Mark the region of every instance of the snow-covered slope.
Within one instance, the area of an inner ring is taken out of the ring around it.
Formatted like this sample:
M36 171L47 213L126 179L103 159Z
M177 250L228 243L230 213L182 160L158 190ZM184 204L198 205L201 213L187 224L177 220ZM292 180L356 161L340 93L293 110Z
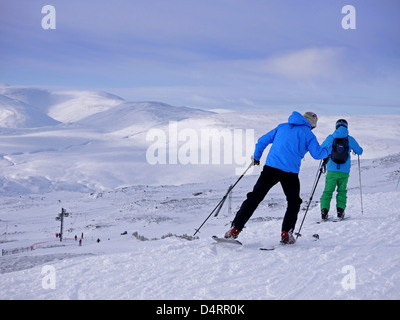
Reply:
M124 102L122 98L102 91L86 90L50 90L28 87L20 87L0 85L0 94L15 100L37 108L50 117L60 122L67 123L75 122L93 114L107 110L112 107ZM30 126L35 128L35 125Z
M212 217L203 227L198 238L188 241L184 235L191 235L219 201L234 178L216 180L211 184L189 184L178 186L136 186L95 194L56 192L34 196L6 197L1 202L1 247L6 254L1 258L0 277L0 299L255 299L400 299L399 211L400 199L396 184L400 154L393 157L364 161L362 169L364 210L362 215L356 162L349 182L348 207L346 211L349 219L338 223L328 222L318 225L319 215L318 201L323 185L321 181L303 227L302 235L294 246L280 247L270 252L260 251L259 247L278 243L281 223L285 208L285 199L279 187L274 187L253 216L240 236L243 246L216 244L210 237L215 234L224 234L233 217L225 205L218 218ZM232 212L236 210L256 180L256 174L245 177L233 191ZM307 200L315 176L316 166L301 170L302 198ZM66 240L60 243L54 233L59 232L60 222L53 220L63 207L71 214L63 220ZM52 272L55 289L49 288L48 272ZM76 234L80 238L82 232L84 237L82 247L73 239ZM319 241L311 236L319 233ZM300 211L299 220L303 218L304 211Z
M157 183L163 180L163 176L155 174L154 167L148 165L146 158L146 133L150 128L166 124L170 121L178 121L191 117L212 115L212 112L183 107L177 107L157 102L126 102L122 99L108 93L84 90L78 91L52 91L33 88L2 86L0 100L0 138L1 148L0 167L2 171L0 190L4 193L18 194L62 189L75 190L94 190L112 188L140 183ZM168 176L176 181L184 181L171 177L177 173L175 168Z
M48 116L39 109L34 106L30 105L18 100L16 100L0 94L0 127L7 128L27 128L36 127L53 126L58 124L59 122L52 118Z
M69 92L3 86L0 90L0 171L0 247L4 254L0 259L0 299L400 299L400 279L399 228L400 186L396 188L400 173L400 115L346 116L350 132L364 149L361 166L364 211L362 215L357 159L354 155L349 183L347 214L352 217L344 222L317 224L319 217L318 201L325 183L321 178L298 242L293 247L280 247L272 252L261 252L258 247L278 243L286 202L280 186L274 187L260 206L241 235L242 247L215 244L210 236L224 234L246 194L253 186L260 171L258 167L244 177L233 192L231 213L224 207L218 218L211 217L197 238L189 242L185 234L191 236L246 167L257 138L288 118L289 114L265 112L215 113L152 102L127 102L110 94L85 90ZM300 174L303 209L314 181L319 162L306 155ZM222 156L219 163L202 163L211 147L204 143L210 132L219 137ZM320 113L318 126L315 133L321 143L333 130L335 121L344 115L328 116ZM147 155L150 147L165 138L166 164L150 164ZM64 207L71 215L64 220L64 234L67 240L61 243L55 237L61 222L54 220ZM55 273L56 289L46 289L44 266L50 266ZM198 163L183 164L181 160L190 158L188 150L198 155ZM72 239L84 233L83 246ZM181 157L177 163L171 163L176 151ZM314 241L314 233L319 233L320 241ZM159 133L158 140L148 133ZM231 162L227 161L229 151L233 156Z
M287 121L288 113L246 112L217 113L189 108L172 106L157 102L127 102L120 98L104 92L86 90L56 91L26 87L16 87L1 85L0 90L0 167L2 174L0 188L1 192L17 194L65 189L72 190L104 190L138 184L179 184L193 182L203 182L239 174L244 171L257 139L279 123ZM400 150L399 129L400 114L375 116L347 116L350 132L366 150L362 158L372 159L396 153ZM339 116L326 116L320 113L318 128L314 131L321 143L334 129L334 124ZM151 165L147 153L151 147L164 139L164 148L155 148L155 155L158 151L167 153L165 164ZM314 165L315 161L307 154L302 167ZM175 164L172 157L180 155ZM149 135L151 129L155 129L155 135Z
M93 129L125 136L124 132L130 135L135 135L146 131L153 127L168 124L169 121L178 121L192 117L205 116L212 114L211 112L190 108L181 107L177 107L158 102L124 102L113 108L91 115L76 123L79 125Z

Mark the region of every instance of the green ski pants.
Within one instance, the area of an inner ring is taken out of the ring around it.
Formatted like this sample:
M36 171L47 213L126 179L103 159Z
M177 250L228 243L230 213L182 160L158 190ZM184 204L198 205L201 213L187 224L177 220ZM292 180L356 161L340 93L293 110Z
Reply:
M336 207L344 209L346 208L347 194L347 185L349 177L349 173L332 171L328 171L326 177L325 184L325 188L320 200L320 204L321 210L325 208L329 211L330 207L330 204L333 193L337 187L336 203Z

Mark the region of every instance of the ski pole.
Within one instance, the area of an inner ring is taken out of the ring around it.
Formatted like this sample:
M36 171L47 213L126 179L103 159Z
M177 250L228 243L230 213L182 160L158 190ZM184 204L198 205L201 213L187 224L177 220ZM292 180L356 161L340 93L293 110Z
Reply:
M225 200L228 195L233 189L237 184L243 177L250 168L251 167L253 166L253 162L251 162L247 169L244 172L234 184L229 188L227 193L226 194L217 205L211 212L201 225L200 225L198 229L194 229L197 231L192 235L195 236L206 222L211 216L214 212Z
M363 215L363 206L362 191L361 176L360 162L360 158L358 154L358 161L359 175L360 191L361 207L361 212Z
M322 167L323 160L321 160L316 179L315 180L312 189L311 195L309 201L307 205L306 211L303 218L299 229L297 233L296 234L296 241L298 237L301 236L300 232L302 228L304 222L308 211L312 200L317 186L322 173L323 173L323 165Z
M227 193L224 195L223 200L219 207L217 211L215 212L214 217L217 217L223 206L225 201L226 201L226 200L232 189L232 185L230 185L230 187L228 189Z

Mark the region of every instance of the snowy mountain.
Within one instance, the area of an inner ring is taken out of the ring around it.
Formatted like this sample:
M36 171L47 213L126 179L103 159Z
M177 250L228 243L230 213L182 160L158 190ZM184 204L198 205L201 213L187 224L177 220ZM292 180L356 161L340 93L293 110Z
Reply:
M29 128L34 127L53 126L58 124L59 122L52 118L48 116L39 109L32 105L27 104L23 102L0 94L0 127L11 128Z
M122 98L105 92L89 90L77 90L73 91L60 90L56 91L29 87L0 86L0 94L7 97L34 107L40 110L48 116L59 122L66 123L75 122L93 114L107 110L112 107L124 102ZM35 127L33 124L31 127Z
M80 126L92 128L105 132L119 134L126 132L132 135L148 130L153 127L168 124L169 121L178 121L197 116L213 114L210 112L191 108L171 106L163 103L155 102L126 102L104 111L98 112L77 122Z
M139 183L155 183L161 178L150 174L155 168L147 166L145 137L148 129L157 126L168 125L169 121L176 121L215 113L184 107L176 107L157 102L127 102L120 98L107 93L95 91L52 91L34 88L2 86L0 90L0 139L2 146L0 164L3 170L2 184L0 188L1 192L17 194L60 189L93 190L112 188Z
M363 214L361 210L360 184L357 157L352 157L352 169L348 186L347 221L319 224L319 201L324 185L324 176L320 181L302 230L302 235L292 247L279 247L273 252L260 252L259 247L278 243L286 202L280 186L273 187L240 236L243 246L215 244L210 236L223 234L246 195L252 188L260 172L258 167L246 175L234 189L230 203L226 204L218 217L211 217L195 239L191 236L247 166L257 138L288 118L287 113L257 112L238 112L218 113L184 107L177 107L158 102L129 102L108 93L87 90L59 91L1 85L0 90L0 236L0 299L342 299L400 299L399 211L400 203L398 180L400 173L400 115L346 116L350 132L364 149L361 166ZM307 155L303 161L300 175L303 206L298 219L302 218L319 163ZM333 131L335 121L344 115L328 116L321 113L315 133L320 143ZM54 220L64 207L70 215L64 219L64 241L60 242L54 235L60 231L60 221ZM54 273L54 289L49 283L46 270ZM151 164L152 158L167 160L164 164ZM81 247L73 238L82 234L84 238ZM321 238L317 241L311 236L317 233Z

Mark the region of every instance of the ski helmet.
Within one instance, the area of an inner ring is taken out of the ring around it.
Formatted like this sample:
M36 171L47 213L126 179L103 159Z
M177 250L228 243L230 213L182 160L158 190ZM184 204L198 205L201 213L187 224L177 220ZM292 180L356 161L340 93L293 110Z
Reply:
M317 115L313 112L307 112L302 116L307 119L310 124L312 129L316 128L318 119Z
M339 119L336 123L336 129L337 129L341 126L343 126L347 128L348 128L348 122L344 119Z

